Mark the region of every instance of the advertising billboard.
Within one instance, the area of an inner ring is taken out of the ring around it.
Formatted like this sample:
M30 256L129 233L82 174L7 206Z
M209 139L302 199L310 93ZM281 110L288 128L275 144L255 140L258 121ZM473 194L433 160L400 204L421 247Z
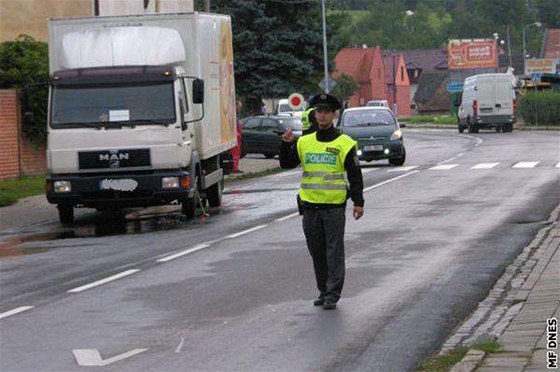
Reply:
M527 59L525 66L525 75L542 74L551 74L560 75L560 59L544 58L546 59Z
M461 39L459 40L450 40L448 47L448 68L451 70L471 69L484 68L498 68L497 47L496 39Z

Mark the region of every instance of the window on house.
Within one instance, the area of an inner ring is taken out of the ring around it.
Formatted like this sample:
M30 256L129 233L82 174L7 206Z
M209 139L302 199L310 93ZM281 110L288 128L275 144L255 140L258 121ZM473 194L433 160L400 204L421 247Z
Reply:
M401 66L400 71L401 69L401 80L404 81L404 67Z

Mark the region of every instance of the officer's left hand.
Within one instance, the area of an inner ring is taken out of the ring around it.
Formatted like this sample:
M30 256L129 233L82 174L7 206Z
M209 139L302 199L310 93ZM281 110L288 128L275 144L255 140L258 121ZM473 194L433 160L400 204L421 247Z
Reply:
M355 220L357 220L361 218L363 216L364 210L362 206L354 206L353 211L353 215Z

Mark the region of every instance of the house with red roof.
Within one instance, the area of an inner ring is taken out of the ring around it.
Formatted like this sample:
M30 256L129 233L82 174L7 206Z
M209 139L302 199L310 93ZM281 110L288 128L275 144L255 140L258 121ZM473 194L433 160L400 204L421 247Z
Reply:
M344 48L340 50L335 58L336 69L333 76L339 76L344 74L352 77L360 86L358 90L349 100L349 107L364 106L369 100L387 100L392 108L396 110L396 114L405 116L410 114L410 95L408 75L406 70L406 66L402 54L388 60L384 60L381 49L378 45L376 48Z

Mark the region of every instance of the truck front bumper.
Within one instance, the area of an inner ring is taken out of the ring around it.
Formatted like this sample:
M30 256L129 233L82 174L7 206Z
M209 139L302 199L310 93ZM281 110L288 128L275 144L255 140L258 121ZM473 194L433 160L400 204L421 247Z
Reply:
M110 174L64 175L50 175L46 181L46 196L49 203L101 209L109 209L127 207L142 207L169 204L174 201L193 196L194 190L191 184L191 178L189 172L179 171L158 171L156 172L128 174L126 173ZM178 180L178 187L170 187L169 182L163 182L176 179Z

